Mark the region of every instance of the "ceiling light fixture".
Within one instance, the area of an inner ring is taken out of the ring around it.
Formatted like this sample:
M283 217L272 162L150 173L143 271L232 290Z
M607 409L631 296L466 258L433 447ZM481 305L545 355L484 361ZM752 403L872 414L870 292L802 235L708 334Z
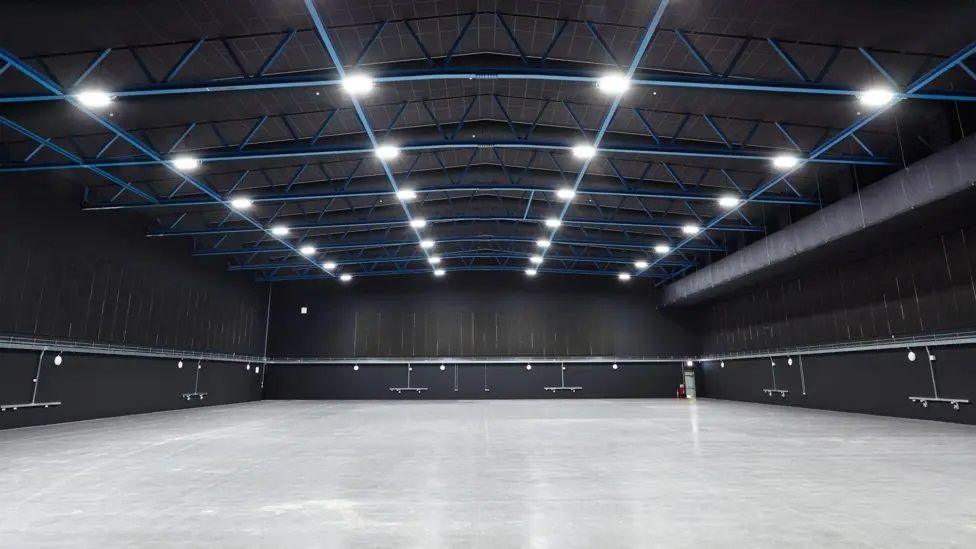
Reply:
M561 222L559 219L555 218L549 218L545 220L545 225L550 228L557 228L561 226Z
M573 147L572 152L573 156L580 159L589 159L596 155L596 148L590 145L581 144Z
M632 278L630 274L622 272L618 274L618 279L622 281L628 281Z
M76 97L81 104L87 107L96 108L100 108L108 106L112 102L113 98L106 92L99 90L87 90L77 94Z
M239 197L231 200L230 203L233 208L239 210L244 210L248 209L253 205L253 201L251 199L244 197Z
M429 239L425 239L420 241L420 246L424 249L431 249L435 247L436 243L434 240Z
M309 245L304 245L306 246L302 246L299 250L300 253L305 256L309 256L313 255L316 251L316 247Z
M558 199L565 200L572 200L576 195L576 191L570 188L560 188L556 193Z
M537 265L542 263L543 262L543 258L539 255L534 255L530 257L530 262Z
M375 155L381 160L390 160L395 158L399 156L400 150L397 146L393 145L381 145L375 148Z
M417 192L411 189L401 189L397 191L396 195L399 200L404 201L415 200L417 197Z
M669 253L671 249L670 246L664 244L654 245L654 252L661 255Z
M531 268L525 270L525 274L531 277L533 277L537 275L537 269Z
M883 88L871 88L860 94L858 98L861 104L871 107L878 107L883 106L889 103L894 99L895 95L891 90Z
M276 225L271 230L272 234L276 236L284 236L290 234L290 229L286 226L280 225Z
M362 74L355 74L351 75L347 75L342 81L342 86L344 90L351 95L362 95L370 92L374 86L374 80L369 76Z
M723 208L733 208L739 205L741 201L739 198L729 195L719 197L718 201L718 205Z
M600 78L597 83L597 87L603 92L608 94L619 95L625 92L630 87L630 80L625 75L619 74L609 74Z
M438 277L444 276L446 273L447 272L443 269L436 269L433 274Z
M699 233L701 229L700 226L693 224L687 224L683 225L681 229L684 234L689 235L694 235Z
M432 265L436 265L440 263L442 259L441 258L440 256L432 256L428 258L428 262Z
M647 268L648 268L649 264L647 261L643 260L637 260L639 261L635 261L634 265L636 269L643 270Z
M800 160L799 158L793 155L786 154L782 154L773 158L772 161L774 167L782 170L791 169L795 167L799 164Z
M172 165L177 169L183 171L192 171L199 167L200 162L197 158L190 156L177 156L172 161Z
M345 273L347 274L343 274L339 277L340 281L344 282L348 282L352 280L353 276L351 274Z
M336 269L337 267L337 263L333 261L327 261L322 264L323 269L330 271Z
M551 241L546 239L538 239L536 242L536 246L542 249L546 249L551 246Z
M410 221L410 226L415 229L419 229L425 227L427 223L424 218L415 218Z

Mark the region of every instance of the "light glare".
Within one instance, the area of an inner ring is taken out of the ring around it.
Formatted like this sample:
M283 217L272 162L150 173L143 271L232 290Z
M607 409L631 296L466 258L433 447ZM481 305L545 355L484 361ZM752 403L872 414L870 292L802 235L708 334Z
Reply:
M890 90L883 88L874 88L864 91L859 97L860 103L866 106L873 107L878 107L883 106L891 102L894 98L894 93Z
M734 196L728 195L727 196L723 196L718 199L718 203L720 207L727 208L733 208L740 204L740 199Z
M380 145L375 149L375 153L378 158L382 160L390 160L395 158L400 155L400 151L398 147L393 145Z
M600 78L597 83L598 88L604 93L618 95L623 93L630 87L630 81L625 75L619 74L609 74Z
M572 152L573 156L580 159L589 159L596 155L596 148L590 145L581 144L573 147Z
M112 102L113 98L106 92L99 90L87 90L80 93L76 96L79 102L86 107L99 108L108 106Z
M180 156L173 159L172 162L173 166L179 170L184 171L191 171L199 167L200 161L194 157L190 156Z
M413 200L417 198L417 194L414 190L410 189L400 189L396 194L397 198L402 201L406 201Z
M576 192L572 189L568 188L561 188L556 192L557 197L562 200L572 200L576 196Z
M233 199L230 203L232 207L238 210L245 210L250 208L253 204L252 200L248 198L244 197L240 197Z
M351 95L362 95L371 91L375 84L372 78L363 74L355 74L353 75L347 75L342 81L342 86L344 90Z
M799 163L799 158L793 155L783 154L784 155L779 155L773 158L772 162L774 167L785 170L786 169L790 169L796 167Z

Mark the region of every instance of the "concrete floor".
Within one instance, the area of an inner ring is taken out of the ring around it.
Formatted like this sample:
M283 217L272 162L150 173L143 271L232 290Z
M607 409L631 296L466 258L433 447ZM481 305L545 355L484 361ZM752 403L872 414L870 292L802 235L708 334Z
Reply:
M967 426L717 401L635 400L550 400L546 401L334 402L270 401L0 432L0 547L553 547L868 547L976 547L976 429Z

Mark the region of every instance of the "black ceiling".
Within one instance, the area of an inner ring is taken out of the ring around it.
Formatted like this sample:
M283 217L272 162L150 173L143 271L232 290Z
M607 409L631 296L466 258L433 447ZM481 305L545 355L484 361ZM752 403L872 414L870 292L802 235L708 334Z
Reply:
M973 2L671 1L657 26L652 23L659 1L569 2L520 0L508 2L317 1L313 6L347 71L391 78L358 100L377 141L411 147L383 169L349 95L336 85L337 71L303 0L238 2L178 1L6 2L0 28L0 46L39 75L33 81L12 65L0 75L0 169L4 180L33 181L64 177L86 187L86 209L134 208L146 214L149 235L189 239L195 254L226 256L230 269L251 271L260 280L431 273L428 256L441 255L444 270L524 270L532 254L546 255L539 272L610 275L627 272L658 285L680 277L958 138L957 120L976 87L976 73L958 64L919 90L952 92L961 102L918 97L901 101L762 194L752 191L778 176L768 159L783 152L807 158L821 144L871 113L851 94L819 92L887 87L900 91L975 40ZM627 71L650 28L653 37L633 76L656 83L633 86L622 96L591 163L574 158L567 147L596 140L617 97L599 92L591 77ZM38 83L44 78L69 95L82 89L103 89L116 96L110 107L87 114ZM188 182L165 162L177 154L191 154L205 161ZM748 200L731 215L716 204L715 198L729 194ZM244 195L256 201L243 219L226 201ZM579 180L578 194L568 207L553 192ZM391 193L395 185L420 192L406 207ZM295 229L282 239L261 231L278 223ZM711 228L691 239L679 229L688 223ZM418 232L406 225L407 215L430 221ZM417 246L420 236L439 242L430 252ZM760 91L721 88L752 83L767 87ZM543 252L534 241L552 235L554 244ZM542 225L548 217L563 218L558 231ZM676 249L664 257L652 250L664 242ZM317 248L309 259L296 253L303 244ZM638 258L653 263L647 271L632 266ZM325 260L340 264L334 271L319 268ZM893 83L871 64L872 58L889 73Z

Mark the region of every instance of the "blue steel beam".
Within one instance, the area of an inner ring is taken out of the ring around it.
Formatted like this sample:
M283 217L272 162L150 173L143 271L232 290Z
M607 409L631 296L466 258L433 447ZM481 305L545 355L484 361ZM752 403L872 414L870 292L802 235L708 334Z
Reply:
M523 272L525 267L507 266L502 265L496 266L488 266L472 265L470 266L455 266L443 268L447 273L460 272ZM546 273L591 276L617 276L617 271L607 271L544 267L540 267L536 270L541 274ZM430 274L430 269L398 269L394 270L374 271L351 271L355 278L363 277L405 275ZM295 281L306 280L318 280L332 277L317 273L315 274L282 275L260 276L254 279L258 282ZM670 274L644 272L634 277L654 279L666 279Z
M860 117L855 122L820 145L794 167L781 173L753 190L736 206L712 218L698 234L687 237L671 248L670 252L649 263L648 270L672 254L680 251L683 247L708 230L712 230L727 217L741 210L745 205L786 179L801 168L808 162L819 157L889 110L906 96L917 91L930 83L954 67L959 65L976 52L976 41L969 44L911 83L898 98L881 107L877 107L874 111Z
M334 252L383 248L400 248L417 244L412 240L371 239L336 243L305 241L316 248L316 253L323 252L327 253ZM648 252L660 239L649 242L602 240L577 240L558 238L550 244L578 247L633 251L631 252ZM436 239L437 246L460 243L514 243L535 245L537 239L528 237L508 236L478 236L474 237L444 237ZM246 255L268 253L293 253L290 248L279 246L254 246L234 249L208 249L195 251L192 255L202 256ZM687 251L716 252L726 252L726 247L706 244L699 245L692 244L683 249Z
M499 259L511 259L528 260L533 254L527 253L515 253L504 251L498 252L474 250L465 253L448 253L440 255L442 262L437 266L444 267L446 262L451 260L480 259L494 260ZM361 258L330 258L335 260L339 269L346 266L355 265L368 265L392 263L405 263L427 262L427 257L423 255L413 255L409 256L400 256ZM600 264L633 265L635 259L623 256L615 257L602 257L563 255L548 257L553 261L572 262L588 264L598 263ZM290 261L255 263L228 266L229 271L238 271L261 270L275 268L299 269L308 267L307 263ZM667 260L658 264L663 267L694 267L696 263L688 261Z
M46 89L51 93L58 95L95 122L99 124L145 155L155 160L157 164L189 182L216 202L222 204L229 214L235 214L258 230L262 232L297 252L296 248L291 243L272 234L270 229L265 227L255 218L245 213L236 210L214 190L203 181L186 174L177 169L171 162L162 157L159 153L104 117L87 108L75 98L65 94L63 90L55 83L9 52L4 49L0 48L0 58L14 67L25 76ZM309 260L317 269L319 267L313 260Z
M346 73L341 59L329 35L328 30L320 16L313 0L305 0L306 9L312 21L318 37L329 56L340 78L344 78ZM359 120L368 137L373 149L377 149L381 145L374 133L364 108L355 96L351 95L350 100L355 108ZM378 160L394 192L399 191L399 186L387 160L380 158ZM412 220L411 210L405 202L400 202L401 206L408 221ZM411 227L417 238L418 242L422 240L422 236L417 228ZM429 255L425 250L425 255Z
M298 202L382 196L396 196L392 190L370 190L366 191L330 191L303 193L267 193L257 194L247 193L247 197L254 203ZM725 193L712 193L689 190L679 191L629 189L625 191L583 188L578 190L579 195L605 196L673 200L716 201ZM448 192L468 193L473 192L504 192L555 193L557 189L542 186L518 185L501 185L488 182L459 185L450 185L420 188L411 188L419 195ZM203 197L193 197L165 200L154 203L120 204L110 203L101 203L85 205L84 210L142 209L148 208L191 207L214 205L213 201ZM808 198L775 195L765 195L755 199L756 203L781 204L815 206L820 204L818 200ZM233 193L225 193L229 196Z
M633 86L687 89L699 89L777 94L813 95L855 98L862 94L864 90L818 83L795 83L731 77L691 76L637 76L630 81ZM403 71L377 72L373 80L379 85L438 80L523 80L571 82L595 85L601 76L588 71L545 68L520 68L516 67L472 69L456 69L440 66L432 69ZM119 98L291 89L298 88L341 86L341 78L328 77L276 76L268 77L235 78L184 84L161 83L109 91L114 97ZM976 94L945 90L897 93L897 99L976 102ZM0 104L58 101L64 97L49 93L0 95Z
M626 73L627 80L632 78L648 49L670 0L659 0L659 4L646 28L642 39ZM611 123L621 103L623 94L618 94L613 100L593 141L588 144L599 150L601 142ZM578 191L588 169L594 157L585 159L571 188L574 193ZM558 217L560 223L551 229L548 240L553 240L574 201L567 201L563 207ZM549 250L544 248L541 255L544 261Z
M564 219L561 223L573 226L654 228L679 229L684 225L680 222L658 219L637 221L581 218ZM315 230L338 228L391 227L409 227L409 221L401 219L387 219L383 220L351 221L321 223L301 223L288 226L294 231ZM266 230L259 226L229 226L179 230L157 229L149 232L147 236L157 237L172 236L197 236L262 232ZM437 224L471 222L504 222L538 224L544 224L545 218L531 218L525 219L521 216L453 216L425 220L428 225ZM720 225L716 224L711 228L718 230L744 232L765 232L763 227L752 225L726 224Z
M353 155L372 155L376 147L350 146L293 146L262 149L233 150L229 152L212 153L196 156L201 163L214 163L255 160ZM708 148L697 148L669 145L643 147L629 146L613 146L597 147L597 153L602 155L613 154L694 158L710 158L770 162L777 154L720 147ZM483 148L570 152L576 143L541 141L499 140L459 140L451 141L406 143L399 146L402 152L415 153L457 149L469 150ZM160 162L152 157L137 156L112 159L85 159L82 163L6 164L0 168L0 173L34 172L97 167L102 168L155 165ZM892 159L870 156L842 155L823 155L811 158L797 155L802 159L818 163L881 166L896 165Z
M8 127L16 131L37 142L38 146L30 156L32 156L45 147L80 165L85 161L66 149L55 144L50 139L46 139L30 130L5 117L0 116L0 125ZM130 183L98 167L88 167L89 170L103 177L118 186L144 199L149 201L149 205L154 205L160 202L158 198L139 189Z

